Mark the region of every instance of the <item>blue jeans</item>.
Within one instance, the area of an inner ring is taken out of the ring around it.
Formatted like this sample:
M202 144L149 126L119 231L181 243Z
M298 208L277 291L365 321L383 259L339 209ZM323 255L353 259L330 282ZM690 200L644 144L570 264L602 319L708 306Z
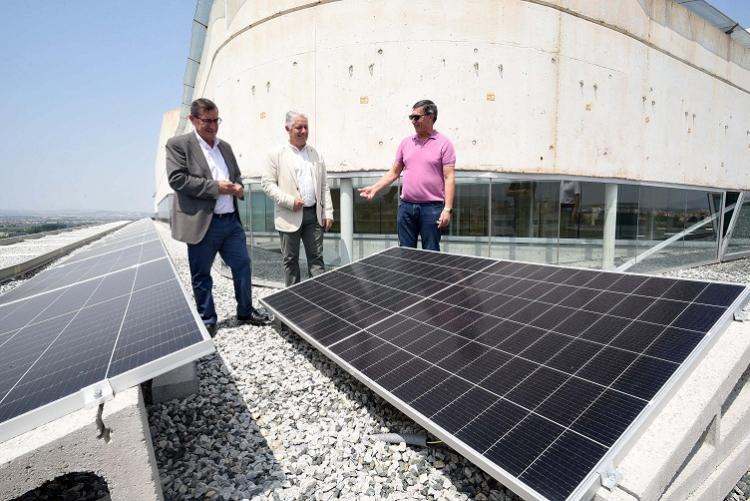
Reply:
M422 249L439 251L441 234L440 229L437 225L440 215L444 207L444 202L411 203L401 200L398 208L397 225L399 242L400 246L417 248L417 237L421 235Z
M251 266L250 259L247 249L245 234L236 213L220 217L213 217L207 232L202 241L197 244L188 244L188 256L191 273L193 291L199 315L206 325L216 325L217 319L212 292L211 268L217 252L230 268L232 273L238 316L249 316L253 309L251 299Z

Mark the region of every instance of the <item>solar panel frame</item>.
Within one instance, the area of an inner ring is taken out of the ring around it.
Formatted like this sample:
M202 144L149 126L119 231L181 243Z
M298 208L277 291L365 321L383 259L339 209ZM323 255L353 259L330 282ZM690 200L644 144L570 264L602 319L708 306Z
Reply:
M568 496L565 500L578 500L591 498L598 488L606 482L615 481L615 465L643 433L650 421L655 418L674 392L734 319L734 313L746 303L750 294L750 289L746 287L742 291L681 363L635 418L608 449L587 475ZM461 440L372 379L354 365L326 346L267 302L272 296L260 299L262 304L274 312L277 318L355 378L363 383L382 398L398 409L525 499L546 500L547 497L475 451ZM541 268L556 268L563 270L598 272L589 268L554 265L542 265L538 263L480 258L489 261L488 268L494 263L513 263L530 265ZM423 296L417 303L423 302L441 294L457 284L484 270L475 270L471 274L428 295ZM333 344L341 343L360 334L370 336L365 330L373 326L359 327L343 318L334 315L335 319L351 324L355 329L353 333ZM600 272L628 277L662 278L647 274L625 273L607 270ZM408 249L412 251L429 254L451 255L463 258L469 257L453 253ZM414 305L410 305L373 324L387 323L389 319L397 316ZM390 251L404 248L392 247L377 252L353 264ZM337 272L341 268L329 270L315 277L317 281L326 275ZM699 281L705 283L714 284L739 285L724 282L712 281ZM302 282L281 291L289 291L306 283ZM687 283L694 281L675 279Z
M183 287L173 263L161 239L151 225L143 234L153 233L160 244L164 257L143 262L137 265L111 271L102 276L83 280L66 286L63 292L54 297L62 296L66 290L79 284L96 280L105 280L108 276L163 259L167 261L173 278L160 283L165 284L175 281L187 308L200 335L201 340L181 349L174 351L116 375L109 377L111 358L116 350L118 339L114 342L104 379L77 391L13 417L0 424L0 443L80 409L94 406L119 392L177 368L189 362L210 354L215 351L213 343L195 308L191 307L192 301ZM20 303L31 300L45 294L41 293L15 300L0 306L0 309L12 307L14 303ZM8 337L19 333L23 328L18 328L0 336L0 343L6 342ZM136 278L134 275L130 293L132 297ZM127 309L121 321L127 318ZM19 308L24 305L19 304L12 309ZM77 311L86 309L85 305ZM16 384L23 380L22 376Z

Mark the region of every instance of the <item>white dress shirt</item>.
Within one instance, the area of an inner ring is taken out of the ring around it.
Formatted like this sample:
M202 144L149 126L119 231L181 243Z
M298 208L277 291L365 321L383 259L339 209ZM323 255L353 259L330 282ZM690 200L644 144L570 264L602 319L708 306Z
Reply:
M290 143L289 146L295 155L296 160L295 165L295 169L297 176L299 192L302 199L304 207L314 207L316 204L316 196L313 175L313 165L310 159L306 144L300 150Z
M196 136L212 175L213 179L217 181L222 180L229 181L229 171L225 161L218 147L220 140L216 138L213 148L195 132ZM218 214L224 214L234 212L233 195L222 194L217 198L213 213Z

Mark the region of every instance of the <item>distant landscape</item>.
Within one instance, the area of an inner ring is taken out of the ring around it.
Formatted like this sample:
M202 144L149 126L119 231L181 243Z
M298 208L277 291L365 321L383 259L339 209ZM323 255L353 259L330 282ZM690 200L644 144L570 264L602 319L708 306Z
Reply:
M94 211L65 210L45 212L39 211L0 210L0 239L57 230L84 226L120 220L135 220L150 216L153 214L142 212Z

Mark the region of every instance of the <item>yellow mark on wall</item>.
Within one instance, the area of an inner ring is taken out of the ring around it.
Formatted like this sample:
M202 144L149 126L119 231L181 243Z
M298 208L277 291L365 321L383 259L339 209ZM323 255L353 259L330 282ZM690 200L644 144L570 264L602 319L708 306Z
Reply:
M491 92L487 92L489 93L486 93L486 100L494 102L495 100L495 94Z
M368 96L361 96L360 99L360 104L367 104L369 103L369 99Z
M266 117L266 112L260 112L260 119L265 119Z
M585 106L585 110L587 111L591 111L592 110L592 106L591 103L587 103Z

